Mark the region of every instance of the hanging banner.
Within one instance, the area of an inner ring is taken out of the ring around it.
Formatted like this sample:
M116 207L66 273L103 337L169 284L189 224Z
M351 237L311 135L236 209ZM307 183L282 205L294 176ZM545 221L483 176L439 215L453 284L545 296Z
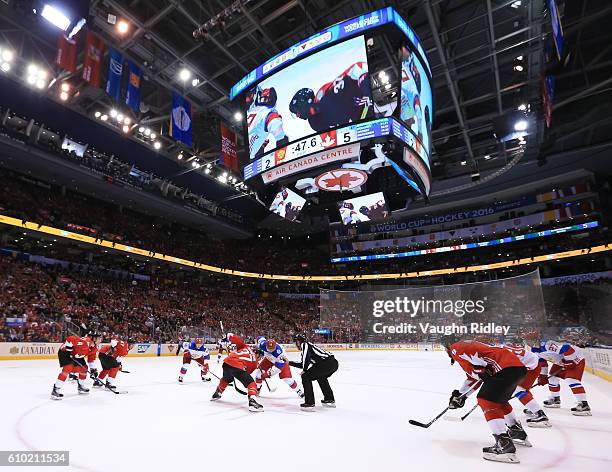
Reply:
M236 134L222 123L220 124L221 135L221 153L220 160L222 165L236 172L239 171L237 148L237 139Z
M86 37L82 78L91 86L99 88L101 81L101 71L105 45L103 40L94 34L88 31Z
M123 57L121 53L113 48L109 48L109 61L108 76L106 86L106 93L114 100L118 102L120 100L121 88L121 81L123 69Z
M563 59L564 48L564 44L563 31L556 0L547 0L547 4L552 28L552 32L553 40L557 53L557 57L561 63Z
M190 147L192 146L192 133L191 110L191 106L190 102L180 95L174 92L173 91L172 100L172 109L171 118L170 135L176 140L181 142Z
M58 47L56 57L56 64L62 69L69 72L76 72L77 48L76 39L68 39L62 32L58 38Z
M141 90L142 70L132 62L128 60L127 64L128 68L128 83L126 97L126 104L137 113L140 113Z

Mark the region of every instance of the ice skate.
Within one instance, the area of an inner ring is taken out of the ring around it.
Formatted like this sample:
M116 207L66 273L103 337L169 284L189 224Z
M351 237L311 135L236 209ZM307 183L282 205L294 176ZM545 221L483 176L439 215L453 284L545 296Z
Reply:
M591 410L589 405L587 401L580 401L575 407L571 408L571 413L576 416L592 416Z
M483 458L486 460L510 463L518 463L520 462L516 454L516 448L512 440L506 432L498 435L494 435L496 442L493 446L483 448Z

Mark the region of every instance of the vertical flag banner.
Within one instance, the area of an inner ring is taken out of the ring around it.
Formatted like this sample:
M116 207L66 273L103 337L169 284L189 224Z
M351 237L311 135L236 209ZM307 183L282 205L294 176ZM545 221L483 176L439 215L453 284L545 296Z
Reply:
M100 88L102 63L105 45L103 40L94 34L88 31L86 37L82 77L90 86Z
M138 114L140 111L141 88L142 70L129 60L127 63L128 67L128 82L126 98L126 104Z
M58 38L58 46L56 58L56 64L62 69L71 72L76 72L77 46L75 38L69 39L61 32Z
M109 48L109 63L108 76L106 86L106 93L116 101L120 101L121 87L121 81L123 69L123 57L121 53L113 48Z
M192 133L191 110L191 106L190 102L180 95L174 92L173 91L172 102L171 125L170 129L172 137L190 147L192 146Z
M238 172L239 168L238 166L237 143L237 139L236 134L222 123L220 124L221 135L221 156L220 160L223 166Z
M547 0L547 4L551 23L553 39L557 53L557 57L561 63L563 61L564 47L564 37L563 30L560 18L556 0Z

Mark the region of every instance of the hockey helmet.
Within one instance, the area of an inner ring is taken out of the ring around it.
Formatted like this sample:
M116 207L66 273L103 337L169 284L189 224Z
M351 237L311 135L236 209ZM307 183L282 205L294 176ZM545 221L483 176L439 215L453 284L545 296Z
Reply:
M305 335L301 333L298 333L293 336L294 341L298 347L303 343L307 340L306 339Z
M289 107L290 112L299 118L305 119L311 114L310 111L312 105L315 101L315 95L313 90L309 88L302 88L296 92L290 102Z
M269 107L274 107L277 102L277 93L274 87L270 87L262 90L260 92L255 99L255 105L261 105Z

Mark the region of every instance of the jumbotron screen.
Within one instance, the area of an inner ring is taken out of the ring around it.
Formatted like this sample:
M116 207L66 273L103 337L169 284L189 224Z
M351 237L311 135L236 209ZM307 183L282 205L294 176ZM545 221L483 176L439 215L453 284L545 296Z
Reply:
M261 82L247 92L245 101L249 146L249 158L253 159L277 148L304 137L343 125L372 117L373 111L370 80L364 36L359 36L323 50L289 66Z
M343 224L348 225L363 222L381 220L387 218L389 214L389 210L383 192L378 192L371 194L362 196L338 202L338 206L341 218Z
M404 45L401 51L401 82L400 117L403 122L411 129L420 141L417 146L422 145L427 155L430 156L431 132L433 104L432 92L429 79L418 55ZM419 155L419 149L415 149Z
M272 212L290 221L296 221L306 201L304 198L286 187L282 187L281 189L275 197L269 209Z

